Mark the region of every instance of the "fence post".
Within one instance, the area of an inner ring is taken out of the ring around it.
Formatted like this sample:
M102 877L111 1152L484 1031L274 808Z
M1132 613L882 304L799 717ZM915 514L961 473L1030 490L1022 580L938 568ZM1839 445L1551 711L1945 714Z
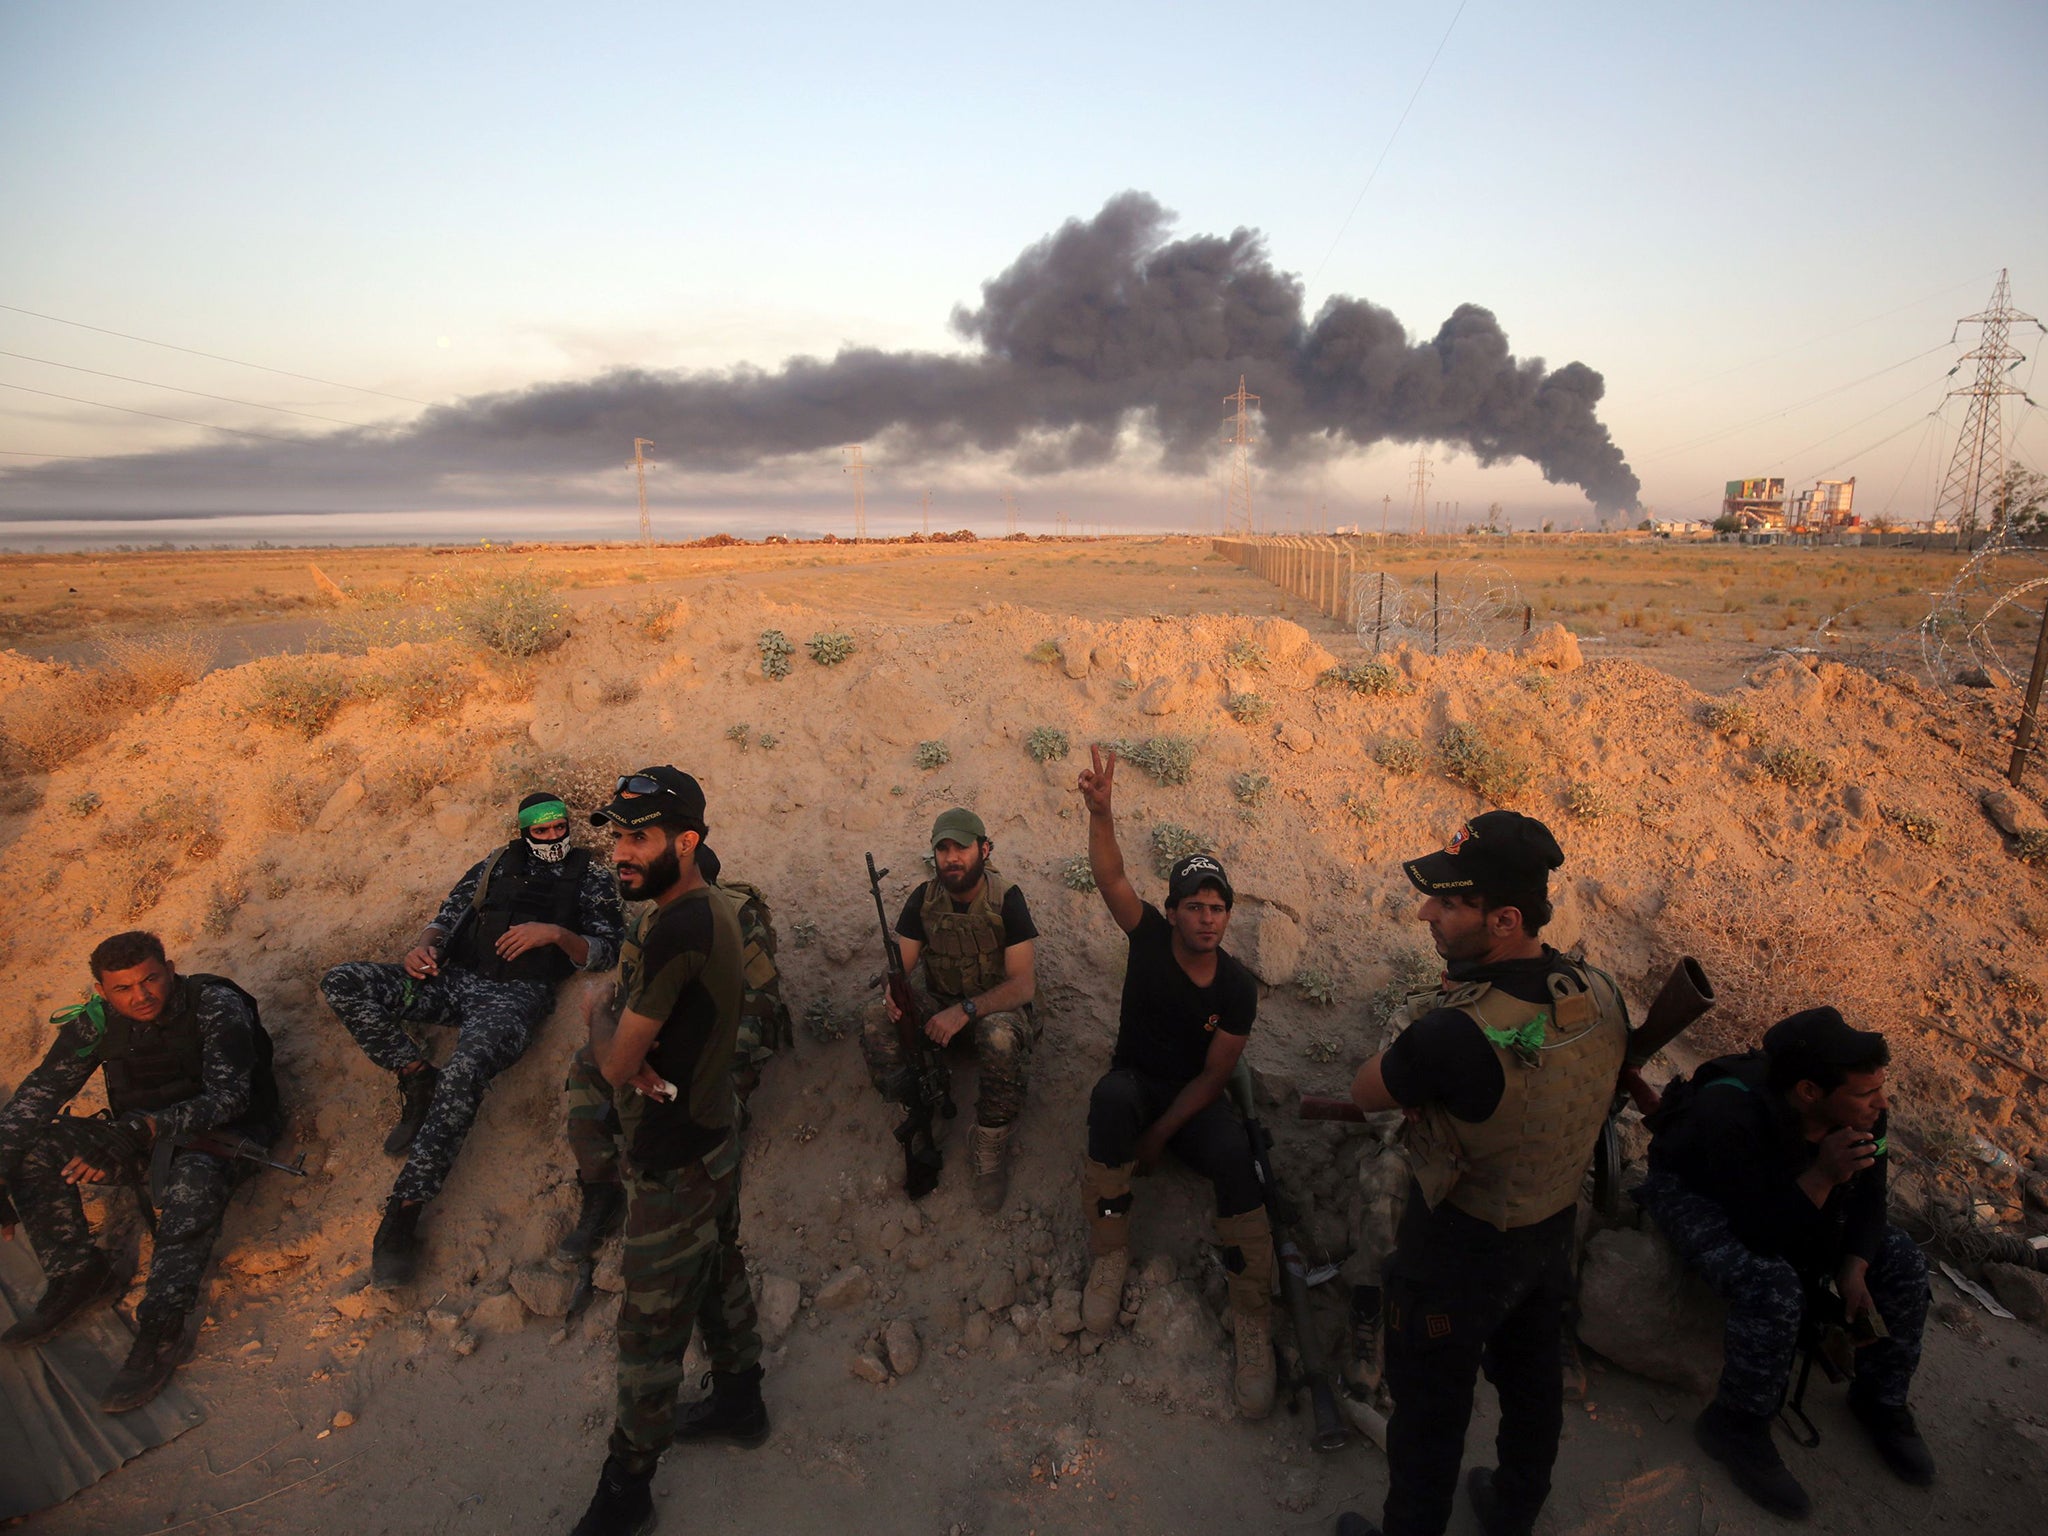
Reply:
M1440 571L1432 571L1432 655L1438 654L1440 643Z
M2037 726L2039 704L2044 682L2044 674L2048 674L2048 601L2044 601L2043 620L2024 697L2023 708L2016 727L2014 747L2008 770L2009 781L2016 787L2021 783Z

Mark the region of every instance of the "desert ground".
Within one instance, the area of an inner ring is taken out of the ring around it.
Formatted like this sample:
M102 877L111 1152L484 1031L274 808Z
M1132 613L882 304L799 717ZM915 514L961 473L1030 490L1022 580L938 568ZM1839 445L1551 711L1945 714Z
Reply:
M397 1099L320 1001L318 975L343 958L395 958L466 865L508 836L518 795L548 785L586 808L621 770L671 760L700 776L725 869L768 892L796 1031L752 1103L742 1229L764 1296L801 1299L771 1330L766 1447L672 1453L656 1480L664 1527L952 1533L1328 1531L1339 1509L1379 1510L1385 1462L1368 1443L1317 1455L1303 1417L1233 1418L1203 1189L1171 1167L1139 1187L1137 1324L1105 1342L1061 1332L1054 1303L1086 1270L1076 1175L1087 1089L1108 1061L1122 966L1121 936L1072 868L1086 844L1073 778L1092 741L1138 748L1118 779L1123 847L1152 899L1156 856L1199 844L1225 860L1240 894L1228 942L1265 983L1249 1056L1314 1262L1349 1250L1366 1133L1294 1120L1299 1091L1336 1091L1384 1037L1391 997L1429 964L1400 864L1491 803L1543 815L1567 848L1552 942L1584 948L1642 1008L1679 954L1703 961L1721 1003L1650 1070L1657 1082L1821 1000L1891 1035L1898 1204L1926 1224L2032 1234L2048 1226L2043 993L2048 987L2048 772L1999 800L2014 697L1860 664L1917 617L1954 557L1896 550L1750 550L1615 538L1400 544L1389 570L1483 561L1507 568L1533 615L1529 643L1436 656L1407 647L1376 659L1330 620L1191 539L714 547L148 552L0 558L0 841L16 875L0 990L0 1089L39 1060L100 936L135 925L159 930L184 969L228 973L261 998L307 1180L253 1179L230 1212L197 1356L180 1374L208 1421L28 1524L46 1532L559 1532L575 1521L596 1475L610 1416L612 1294L565 1328L549 1254L576 1207L558 1090L595 977L574 981L526 1057L497 1081L451 1182L426 1219L422 1279L399 1295L366 1290L369 1243L394 1166L379 1149ZM955 802L975 806L1039 921L1041 1041L1009 1205L992 1221L966 1201L964 1113L939 1191L915 1209L851 1030L880 964L860 855L888 864L891 906L916 879L931 816ZM1931 1492L1893 1482L1858 1435L1835 1386L1814 1389L1823 1447L1786 1455L1816 1497L1815 1529L2036 1530L2048 1489L2047 1334L1988 1314L1940 1277L1916 1405L1944 1477ZM1772 1527L1691 1444L1699 1394L1594 1359L1571 1411L1544 1533L1756 1531ZM905 1373L878 1340L899 1319L915 1326L922 1359ZM127 1254L147 1251L125 1197L102 1203ZM1483 1386L1468 1459L1488 1457L1494 1410ZM764 675L764 632L791 642L787 675ZM1840 611L1848 638L1805 651L1818 618ZM819 634L853 642L835 665L807 653Z

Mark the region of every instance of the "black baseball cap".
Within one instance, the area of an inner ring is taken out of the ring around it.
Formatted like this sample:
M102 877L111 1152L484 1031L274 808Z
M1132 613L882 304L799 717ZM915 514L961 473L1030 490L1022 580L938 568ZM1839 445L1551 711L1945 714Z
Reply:
M1174 905L1206 887L1214 887L1222 897L1227 911L1234 906L1234 892L1223 866L1211 854L1199 853L1182 858L1171 867L1168 879L1168 905Z
M704 833L706 801L701 785L692 776L667 764L643 768L618 779L615 799L591 815L592 824L598 826L609 824L622 828L635 829L658 823Z
M1834 1006L1822 1006L1799 1011L1779 1021L1764 1033L1762 1043L1766 1053L1775 1058L1795 1056L1808 1063L1836 1068L1856 1068L1889 1061L1889 1046L1882 1032L1858 1030L1850 1026Z
M1512 811L1491 811L1470 819L1443 849L1402 863L1404 871L1416 889L1430 895L1521 893L1545 888L1549 872L1563 864L1563 851L1548 827L1534 818Z

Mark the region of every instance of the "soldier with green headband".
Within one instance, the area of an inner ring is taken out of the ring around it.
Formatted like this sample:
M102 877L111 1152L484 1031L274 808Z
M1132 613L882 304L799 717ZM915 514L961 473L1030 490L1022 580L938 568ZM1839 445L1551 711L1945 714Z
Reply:
M417 1269L419 1216L444 1183L491 1079L518 1060L549 1011L558 985L576 971L605 972L616 962L624 924L616 880L607 865L570 844L567 806L554 792L536 792L519 802L517 834L507 845L468 868L402 963L347 962L325 973L320 990L368 1057L396 1075L402 1110L384 1145L388 1155L406 1157L373 1244L373 1278L379 1286L408 1284ZM423 1025L455 1029L454 1049L438 1069L429 1063L415 1035Z

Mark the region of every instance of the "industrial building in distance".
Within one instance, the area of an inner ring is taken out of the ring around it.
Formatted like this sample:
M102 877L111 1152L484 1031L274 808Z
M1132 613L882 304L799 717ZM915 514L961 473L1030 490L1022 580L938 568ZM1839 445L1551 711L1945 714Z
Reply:
M1861 522L1853 510L1855 479L1818 481L1812 489L1795 492L1788 502L1784 480L1775 476L1726 481L1721 515L1714 526L1719 533L1737 535L1809 534L1857 528Z

